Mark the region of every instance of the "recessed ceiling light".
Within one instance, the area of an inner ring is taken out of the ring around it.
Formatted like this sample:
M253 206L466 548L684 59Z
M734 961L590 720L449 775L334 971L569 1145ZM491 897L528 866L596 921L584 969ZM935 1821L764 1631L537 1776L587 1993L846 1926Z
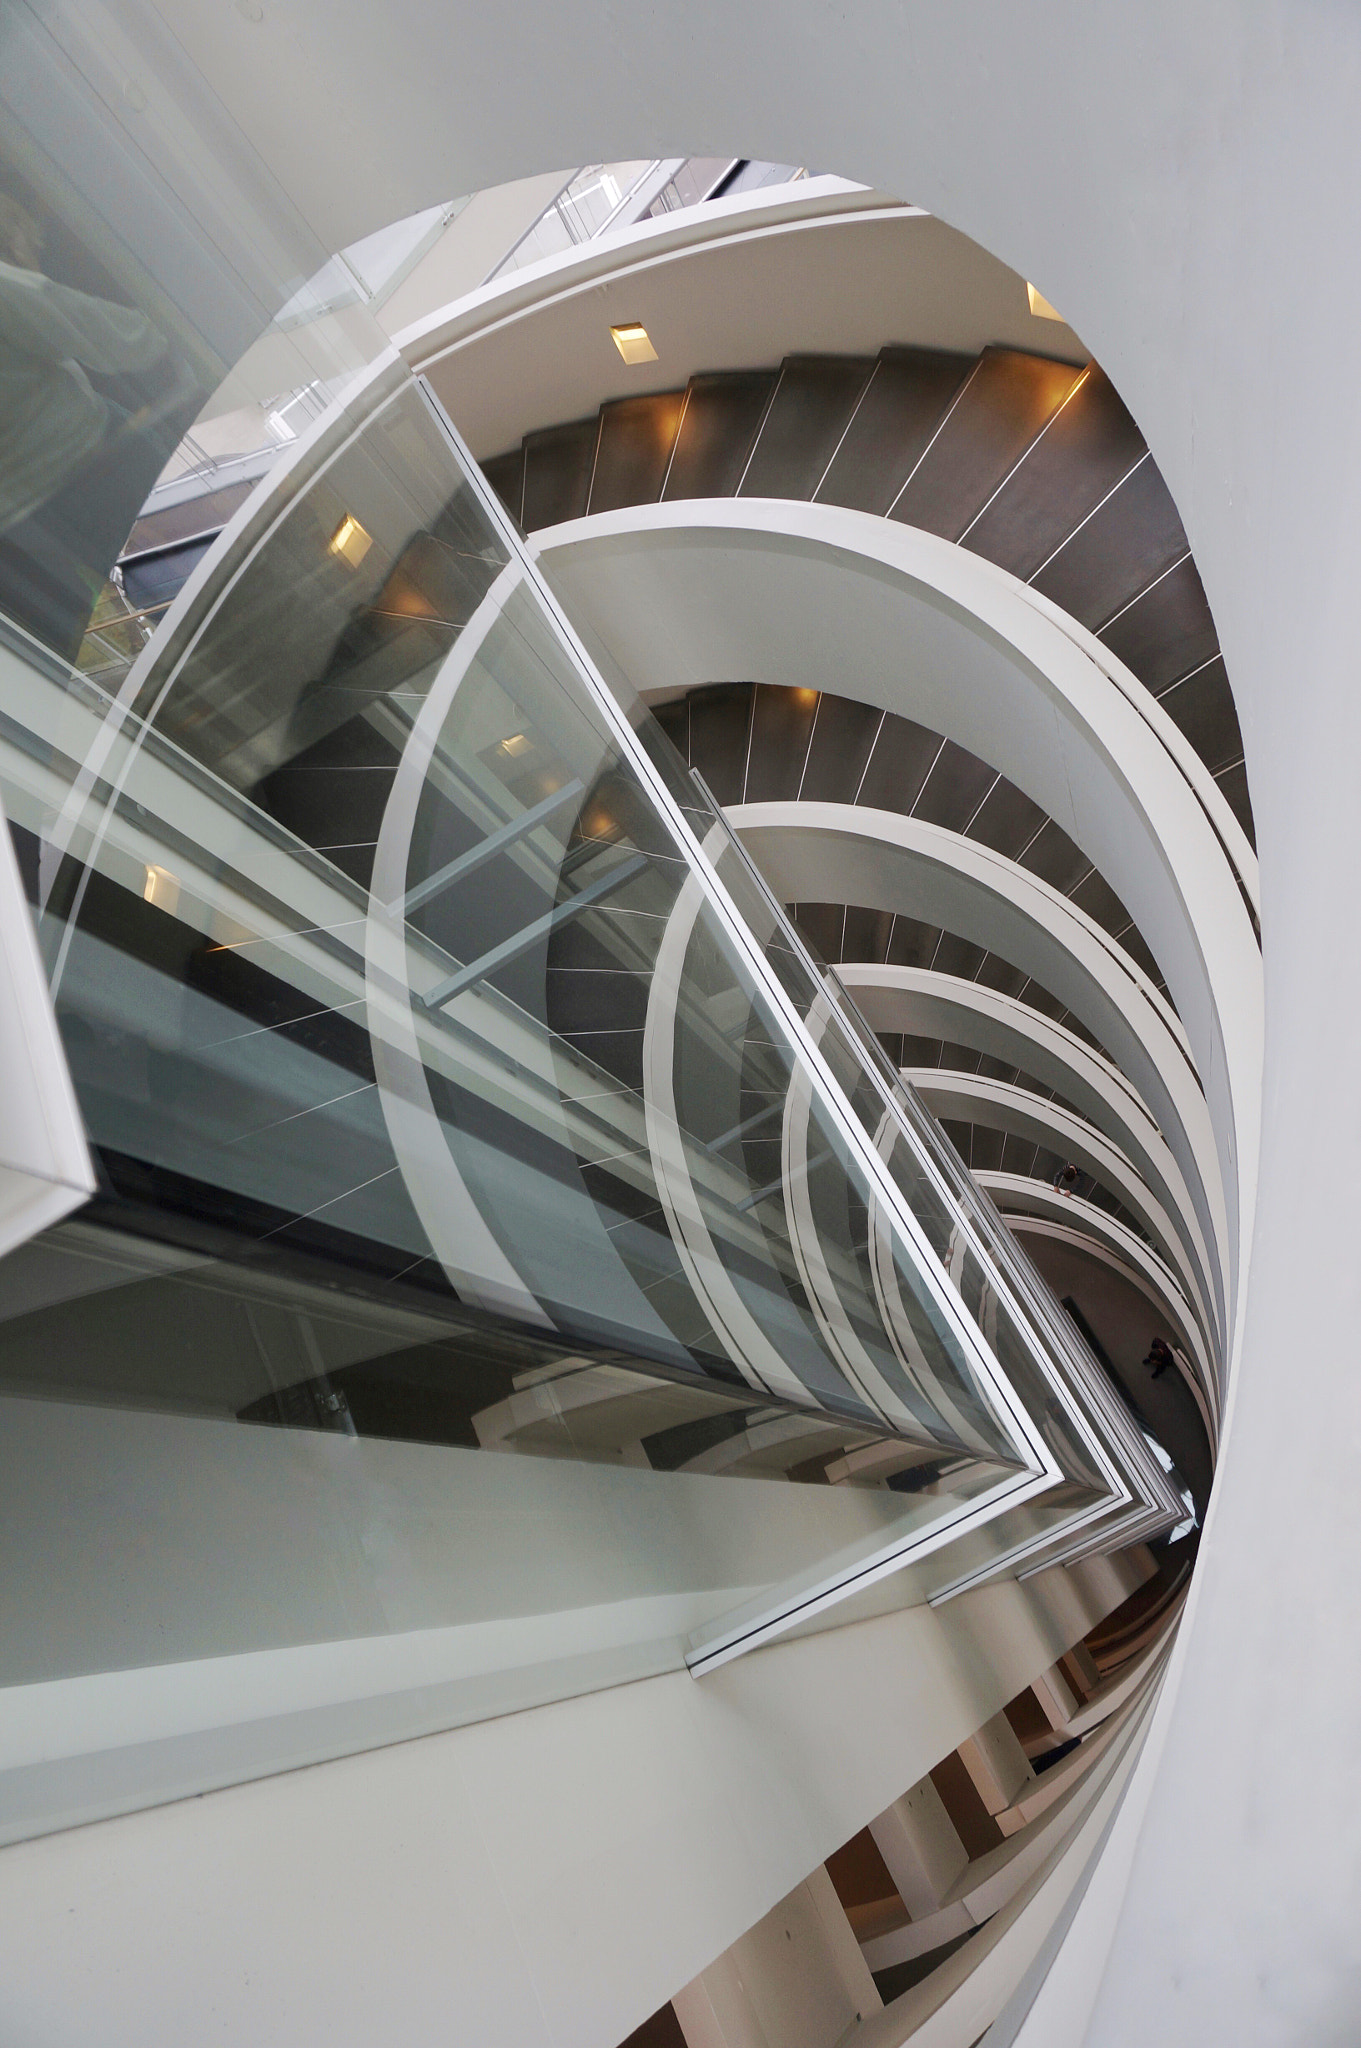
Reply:
M629 322L611 326L610 332L620 355L627 364L640 364L658 360L657 353L644 326L639 322Z
M1033 284L1027 282L1027 289L1030 311L1033 316L1056 321L1063 322L1064 316L1046 299L1039 293Z
M500 743L501 751L513 756L522 752L528 744L527 734L520 732L504 738Z
M328 551L344 560L350 568L358 568L372 545L372 537L353 516L347 513L343 518L328 542Z

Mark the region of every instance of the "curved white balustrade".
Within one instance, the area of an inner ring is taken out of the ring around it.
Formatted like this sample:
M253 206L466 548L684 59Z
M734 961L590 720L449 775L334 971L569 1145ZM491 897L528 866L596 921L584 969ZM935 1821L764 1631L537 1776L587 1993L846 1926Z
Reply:
M1059 997L1122 1065L1153 1114L1191 1194L1195 1217L1186 1222L1204 1293L1222 1316L1226 1233L1209 1112L1169 1009L1129 957L1075 905L1025 869L944 829L890 813L860 807L803 803L738 806L729 815L779 892L789 901L834 900L921 917L996 952Z
M1178 750L1169 749L1140 684L1081 628L1043 605L1008 573L948 542L890 521L826 506L755 499L668 503L597 515L537 534L537 555L594 651L656 696L736 676L840 692L913 718L958 742L1005 774L1064 828L1121 896L1166 975L1208 1103L1208 1119L1195 1116L1184 1090L1155 1086L1139 1047L1149 995L1132 967L1122 994L1126 1008L1138 988L1138 1030L1092 1027L1146 1095L1189 1180L1206 1185L1201 1227L1219 1246L1227 1335L1236 1323L1254 1200L1262 1051L1261 960L1249 908L1222 834ZM1173 1102L1179 1097L1183 1128L1199 1142L1180 1151L1173 1130ZM820 884L805 900L870 901ZM1234 857L1252 875L1242 847Z
M1115 1194L1145 1227L1195 1303L1203 1329L1209 1325L1207 1309L1192 1262L1182 1247L1177 1222L1154 1196L1128 1157L1088 1122L1024 1087L980 1076L939 1069L907 1069L905 1074L939 1118L977 1124L1002 1133L1013 1133L1074 1161Z
M840 964L836 973L874 1029L944 1039L1006 1062L1056 1090L1129 1158L1166 1208L1184 1220L1193 1217L1190 1193L1175 1159L1142 1101L1113 1063L1075 1034L1018 999L978 983L929 969L855 962Z

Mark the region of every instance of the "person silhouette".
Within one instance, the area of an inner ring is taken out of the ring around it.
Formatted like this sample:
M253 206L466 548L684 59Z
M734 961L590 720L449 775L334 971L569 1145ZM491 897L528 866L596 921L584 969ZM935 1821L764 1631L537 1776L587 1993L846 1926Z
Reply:
M1154 1337L1149 1350L1142 1363L1152 1368L1151 1377L1156 1380L1174 1363L1173 1353L1168 1343L1162 1337Z
M0 533L36 512L129 418L125 410L95 390L87 373L113 375L149 370L162 362L168 351L167 340L140 309L113 303L52 280L41 269L44 233L33 213L13 196L0 189Z

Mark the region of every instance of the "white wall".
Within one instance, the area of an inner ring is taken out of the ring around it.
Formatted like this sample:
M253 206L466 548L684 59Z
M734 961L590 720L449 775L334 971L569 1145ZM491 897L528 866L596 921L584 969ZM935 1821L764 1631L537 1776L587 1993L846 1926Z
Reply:
M166 2048L196 2041L240 2048L448 2048L612 2048L849 1838L1125 1597L1133 1579L1094 1565L980 1589L937 1611L924 1607L758 1651L699 1682L679 1671L21 1844L0 1852L0 2037L11 2048Z

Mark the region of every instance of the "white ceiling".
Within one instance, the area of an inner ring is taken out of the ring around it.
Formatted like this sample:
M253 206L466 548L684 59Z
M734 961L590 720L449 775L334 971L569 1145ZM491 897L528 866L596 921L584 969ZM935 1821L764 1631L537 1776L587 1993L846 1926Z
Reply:
M703 224L706 239L696 242L696 219L658 222L488 288L398 337L411 361L427 368L435 389L479 460L504 452L530 430L592 414L607 399L679 388L696 372L774 366L792 352L874 354L886 344L910 344L975 353L990 341L1080 363L1088 354L1069 326L1031 314L1023 279L940 220L829 179L808 180L798 201L739 206ZM657 362L629 369L610 339L610 325L636 320L643 322L658 352Z

